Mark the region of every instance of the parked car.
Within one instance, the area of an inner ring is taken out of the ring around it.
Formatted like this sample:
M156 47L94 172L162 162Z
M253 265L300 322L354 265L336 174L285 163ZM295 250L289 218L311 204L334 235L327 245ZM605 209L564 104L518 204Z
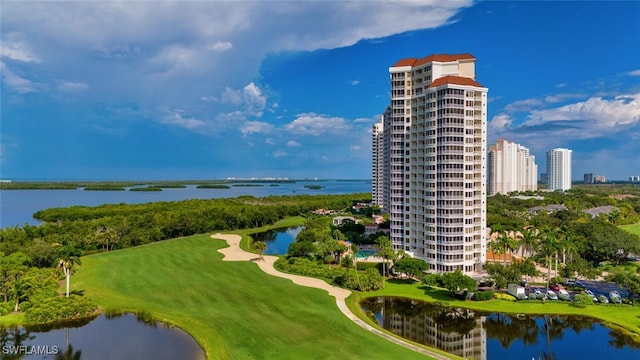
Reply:
M547 298L551 300L558 300L558 297L554 291L550 290L548 290L546 294Z
M591 296L594 302L598 302L598 299L591 290L587 289L586 288L585 293Z
M605 304L609 303L609 301L605 295L599 295L598 297L598 301L603 304Z
M567 286L575 286L576 282L575 280L571 279L565 279L564 284Z
M610 290L609 296L610 302L613 303L622 303L622 300L620 294L615 290L611 291Z
M550 287L551 289L555 291L559 291L560 289L559 285L557 284L552 284Z
M566 301L571 301L571 298L569 293L564 289L560 289L558 292L558 295L559 299Z
M586 288L586 285L582 282L578 280L576 280L574 285L578 287L585 288Z

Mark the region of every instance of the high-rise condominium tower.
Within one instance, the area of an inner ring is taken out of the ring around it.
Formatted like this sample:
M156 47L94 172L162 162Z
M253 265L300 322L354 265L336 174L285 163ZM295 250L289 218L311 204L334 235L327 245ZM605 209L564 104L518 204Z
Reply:
M567 190L571 189L571 178L572 150L562 148L558 148L547 151L547 181L548 189L553 190Z
M383 131L384 127L382 118L381 122L373 124L372 135L372 202L377 205L382 206L385 213L389 210L384 208L385 204L384 197L385 199L385 173L384 168L385 164L384 159L384 133Z
M391 229L390 237L395 250L403 250L413 256L425 260L433 271L446 272L458 269L468 274L481 269L486 257L486 137L487 89L475 81L475 57L469 54L433 55L421 59L411 58L401 60L389 68L391 87L391 102L382 119L385 165L382 169L388 195L383 201L383 206L390 213Z
M519 144L509 141L500 138L495 145L490 146L488 156L488 191L489 195L494 195L498 193L505 194L515 191L533 191L537 190L537 167L534 156L530 154L529 149Z

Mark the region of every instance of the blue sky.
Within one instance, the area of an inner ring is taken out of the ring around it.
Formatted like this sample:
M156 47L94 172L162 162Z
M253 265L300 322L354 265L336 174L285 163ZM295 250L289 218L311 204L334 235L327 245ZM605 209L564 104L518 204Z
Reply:
M370 178L370 128L389 102L388 67L403 57L422 57L435 53L471 53L476 56L477 81L489 88L488 141L503 137L531 148L542 173L546 165L545 151L562 146L574 150L573 179L580 179L585 171L604 175L609 179L625 179L640 172L640 2L546 2L394 1L132 2L55 2L3 1L1 15L1 87L0 177L7 179L195 179L258 176L340 178Z

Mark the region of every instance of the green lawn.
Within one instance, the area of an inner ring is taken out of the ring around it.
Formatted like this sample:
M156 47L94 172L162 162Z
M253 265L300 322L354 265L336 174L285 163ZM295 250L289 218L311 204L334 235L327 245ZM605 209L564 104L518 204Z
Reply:
M624 225L619 226L620 228L625 230L629 232L640 236L640 223L636 224L626 225Z
M626 305L601 305L595 304L580 308L572 306L568 303L560 301L548 301L544 303L536 301L523 301L510 302L502 300L478 301L463 301L450 298L447 291L443 289L435 289L427 290L423 284L407 280L390 280L385 283L385 288L375 292L360 293L360 297L364 298L376 296L394 296L411 298L431 302L444 302L451 306L471 308L471 309L518 314L522 313L531 314L570 314L590 316L602 320L609 326L618 328L635 336L636 340L640 342L640 307L634 307Z
M143 311L186 330L202 345L210 359L354 359L426 358L421 355L382 339L351 322L338 309L333 298L328 296L325 291L298 286L287 280L265 275L254 263L240 262L222 262L222 255L215 250L227 245L223 241L211 239L207 234L165 241L123 250L82 257L83 264L71 282L74 290L83 290L105 309Z

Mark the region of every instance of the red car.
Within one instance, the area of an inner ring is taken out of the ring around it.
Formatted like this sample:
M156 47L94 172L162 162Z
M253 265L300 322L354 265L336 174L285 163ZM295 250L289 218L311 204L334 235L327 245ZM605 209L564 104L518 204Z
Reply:
M560 289L559 285L557 284L552 284L550 288L555 291L559 291Z

